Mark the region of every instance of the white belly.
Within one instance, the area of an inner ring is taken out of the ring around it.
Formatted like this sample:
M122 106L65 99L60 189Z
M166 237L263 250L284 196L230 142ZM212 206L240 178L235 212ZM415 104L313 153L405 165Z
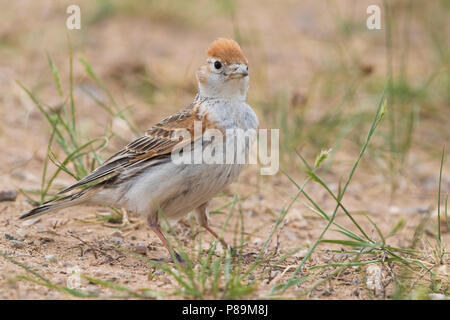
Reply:
M169 162L152 168L137 177L129 184L129 188L120 201L122 206L131 211L135 212L144 217L153 214L157 214L159 207L168 219L177 219L181 217L209 200L224 189L228 185L237 178L243 168L243 165L231 164L176 164Z

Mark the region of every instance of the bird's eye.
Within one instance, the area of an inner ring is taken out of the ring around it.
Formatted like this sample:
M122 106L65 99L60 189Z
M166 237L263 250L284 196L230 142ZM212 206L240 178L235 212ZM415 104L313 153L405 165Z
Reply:
M214 66L216 69L220 69L222 67L222 63L220 61L216 61L214 62Z

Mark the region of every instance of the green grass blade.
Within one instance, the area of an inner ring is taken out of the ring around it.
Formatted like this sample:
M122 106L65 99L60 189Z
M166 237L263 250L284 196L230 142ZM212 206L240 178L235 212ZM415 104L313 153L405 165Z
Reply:
M385 98L383 93L382 97L379 104L368 133L364 144L352 168L345 184L343 188L341 193L338 198L340 203L344 195L348 186L349 185L361 159L365 152L373 134L379 123L382 119L385 111ZM315 242L310 248L300 264L296 269L290 279L291 280L295 278L311 255L333 222L336 216L340 204L337 204L334 210L330 220ZM283 292L290 286L288 281L283 287L282 292ZM272 288L272 293L276 292Z
M52 73L57 89L58 93L61 98L63 97L63 93L60 80L59 73L57 68L53 62L49 54L47 53L48 62L51 69Z

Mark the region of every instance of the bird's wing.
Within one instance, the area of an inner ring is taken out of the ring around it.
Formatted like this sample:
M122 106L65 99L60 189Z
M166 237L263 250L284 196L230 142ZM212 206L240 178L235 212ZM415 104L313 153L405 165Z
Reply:
M192 138L194 133L194 121L201 121L201 117L191 105L181 111L166 118L151 128L142 136L128 144L127 146L115 154L92 172L76 183L60 191L59 193L65 193L75 188L80 187L105 177L115 175L121 172L125 169L149 160L168 157L173 150L183 147L182 139L173 137L174 130L183 129L188 130ZM184 143L189 143L189 140Z

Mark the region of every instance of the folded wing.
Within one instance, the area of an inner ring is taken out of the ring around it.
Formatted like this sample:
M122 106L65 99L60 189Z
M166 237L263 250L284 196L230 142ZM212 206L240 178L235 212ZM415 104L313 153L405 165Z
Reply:
M178 129L184 129L189 131L192 138L194 130L194 121L201 120L192 105L181 111L166 118L147 131L144 135L128 144L127 146L111 157L91 173L76 183L58 192L61 194L97 181L103 178L115 176L125 170L138 165L150 160L169 157L175 147L181 147L179 138L174 138L173 132Z

